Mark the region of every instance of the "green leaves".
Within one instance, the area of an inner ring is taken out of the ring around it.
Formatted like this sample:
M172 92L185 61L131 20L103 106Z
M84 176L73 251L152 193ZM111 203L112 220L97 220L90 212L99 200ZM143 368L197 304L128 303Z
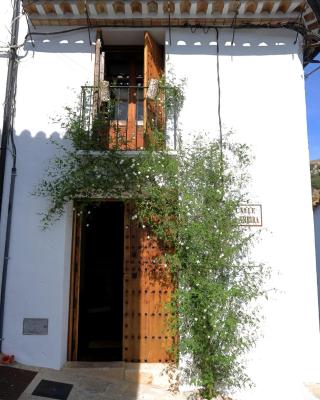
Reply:
M249 163L248 149L244 146L230 142L229 137L224 137L223 159L218 141L205 144L199 139L192 146L181 148L176 158L165 152L145 154L140 160L141 177L148 173L148 180L145 184L145 196L138 199L137 204L138 215L145 225L150 227L163 244L163 249L169 249L166 254L166 260L177 283L176 295L172 306L174 315L178 316L172 322L179 333L179 357L191 358L185 371L191 380L201 386L201 394L206 398L210 399L218 394L226 394L231 388L240 387L251 383L245 372L243 356L255 343L259 319L253 302L263 293L262 286L268 275L268 270L249 261L250 248L255 237L238 224L237 210L239 205L247 201L245 188L249 178L245 170Z
M72 146L60 146L56 156L51 162L45 176L35 190L35 194L48 197L51 204L43 220L45 227L61 216L66 203L75 200L85 203L93 200L116 199L134 202L139 223L156 236L164 256L153 260L154 266L165 262L177 289L170 305L172 330L179 335L178 348L171 349L177 357L177 363L182 356L188 361L184 374L200 386L201 395L209 400L218 394L225 395L231 390L251 383L245 372L243 356L255 343L259 321L259 313L255 306L256 299L263 295L263 286L269 272L265 267L250 261L250 249L254 243L254 235L240 225L237 215L239 205L247 202L246 186L249 180L246 169L250 163L247 146L232 142L229 134L224 137L222 147L218 140L210 141L200 137L190 146L180 145L178 153L173 155L162 147L163 132L153 131L153 145L133 156L117 150L101 151L103 144L99 135L88 135L76 112L69 110L65 127ZM182 85L169 87L166 81L166 115L182 107L183 99ZM100 129L97 120L93 129Z

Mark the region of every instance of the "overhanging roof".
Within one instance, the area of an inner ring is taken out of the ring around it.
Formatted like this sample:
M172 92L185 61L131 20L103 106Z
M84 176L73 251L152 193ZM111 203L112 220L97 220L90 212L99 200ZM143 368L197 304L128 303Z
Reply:
M210 1L202 0L181 0L167 1L129 0L125 1L97 0L22 0L24 10L28 15L34 26L89 26L94 27L117 26L154 27L169 26L246 26L291 27L304 35L309 54L309 59L317 52L320 27L320 0L214 0Z

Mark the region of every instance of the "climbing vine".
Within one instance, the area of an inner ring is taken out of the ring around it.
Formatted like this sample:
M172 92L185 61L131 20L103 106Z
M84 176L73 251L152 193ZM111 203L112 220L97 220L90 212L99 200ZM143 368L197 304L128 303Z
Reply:
M263 293L263 284L268 275L266 268L250 261L250 251L255 237L240 224L237 214L238 206L247 202L246 186L249 179L246 170L250 163L247 146L233 142L230 134L226 135L222 142L199 137L190 145L185 145L180 141L179 150L174 153L163 146L152 147L153 140L148 141L149 147L133 156L114 147L104 152L99 138L94 131L101 121L95 121L89 133L85 128L78 111L69 109L65 124L66 142L51 162L45 176L35 190L35 194L47 197L51 203L43 219L45 227L63 215L65 204L76 199L81 200L80 204L85 204L93 199L100 200L110 198L135 202L136 217L143 227L151 231L161 244L165 261L168 266L176 288L170 307L172 312L172 328L179 337L178 346L173 350L177 361L182 360L181 366L184 377L196 385L203 399L211 399L219 394L225 396L233 389L250 384L250 380L245 371L244 355L256 342L259 316L254 304ZM183 105L183 86L163 81L158 94L169 117ZM158 129L156 134L165 136L165 132ZM165 86L166 90L165 97L162 90Z

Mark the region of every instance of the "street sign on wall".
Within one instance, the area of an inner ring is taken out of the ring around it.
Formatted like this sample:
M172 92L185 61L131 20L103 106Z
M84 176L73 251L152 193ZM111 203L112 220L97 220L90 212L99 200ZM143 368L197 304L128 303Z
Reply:
M243 226L252 226L261 227L262 225L262 205L258 204L244 204L239 206L238 211L238 216L240 220L240 224Z

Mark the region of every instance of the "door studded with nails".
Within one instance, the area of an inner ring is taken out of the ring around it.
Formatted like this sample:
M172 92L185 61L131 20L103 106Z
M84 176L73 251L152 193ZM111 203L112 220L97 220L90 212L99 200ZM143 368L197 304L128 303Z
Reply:
M124 252L124 285L123 308L123 360L129 362L146 362L150 363L161 362L170 362L170 351L175 339L169 327L170 314L166 305L170 302L173 286L169 275L166 271L167 267L164 263L160 264L154 261L161 255L161 250L155 238L137 222L132 204L127 203L125 207Z

